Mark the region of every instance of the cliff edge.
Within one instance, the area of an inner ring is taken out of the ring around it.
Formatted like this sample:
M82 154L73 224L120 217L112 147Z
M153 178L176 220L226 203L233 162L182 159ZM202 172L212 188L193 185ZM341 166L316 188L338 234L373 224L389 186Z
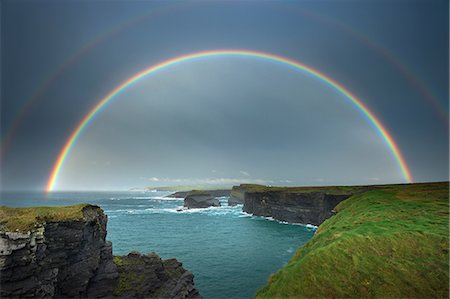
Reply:
M343 187L339 186L323 187L273 187L249 184L241 184L243 185L233 187L228 203L230 205L243 204L243 211L258 216L272 217L277 220L284 221L291 223L312 224L317 226L327 219L334 215L333 209L339 203L356 193L365 191L368 186Z
M298 250L286 266L270 277L267 285L257 293L256 298L448 298L449 286L449 183L435 183L380 186L371 191L356 194L334 207L337 214L321 224L313 238Z
M142 255L135 252L123 257L112 257L112 243L106 240L107 217L100 207L87 204L65 207L48 207L16 208L0 207L0 298L102 298L106 297L129 298L201 298L194 286L192 273L186 271L177 260L161 260L156 254Z

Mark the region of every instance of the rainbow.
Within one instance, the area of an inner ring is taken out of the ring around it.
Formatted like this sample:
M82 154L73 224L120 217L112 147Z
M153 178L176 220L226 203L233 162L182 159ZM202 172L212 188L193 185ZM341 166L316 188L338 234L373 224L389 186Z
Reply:
M36 104L56 81L66 70L90 51L116 35L150 17L155 18L179 8L186 8L191 4L196 2L182 2L170 2L170 7L169 5L156 9L152 9L150 12L119 24L107 32L102 35L98 36L88 43L81 47L52 73L18 111L7 131L4 136L0 136L1 149L0 152L0 158L4 158L9 150L13 140L24 119ZM427 100L439 116L444 125L446 130L448 130L449 118L448 111L433 92L417 77L407 65L403 63L384 47L374 42L364 35L353 28L338 20L303 9L295 8L291 6L282 7L284 12L298 14L302 17L306 17L338 30L357 40L366 47L370 49L389 63L398 70L410 84L413 87ZM204 4L213 2L202 2Z
M266 60L280 63L305 72L326 83L343 95L356 107L362 112L377 131L391 151L396 160L405 180L409 183L413 181L412 177L404 158L394 140L387 130L369 109L357 98L348 90L337 82L324 74L308 66L291 59L286 58L268 53L254 51L230 49L232 50L218 50L197 52L169 59L140 71L123 82L111 91L93 107L87 115L80 122L70 136L59 154L48 180L46 189L48 193L54 189L59 173L68 155L81 134L91 122L94 118L96 114L100 112L114 97L133 84L148 75L168 67L188 61L204 58L223 56L234 56L256 58L261 58Z

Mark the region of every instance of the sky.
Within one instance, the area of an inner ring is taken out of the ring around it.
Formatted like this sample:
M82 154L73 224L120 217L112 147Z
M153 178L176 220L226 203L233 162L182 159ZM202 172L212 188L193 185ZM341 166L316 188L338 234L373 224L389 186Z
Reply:
M22 1L2 0L1 4L1 190L44 190L61 150L79 123L105 95L129 78L144 69L170 59L197 52L225 49L236 49L262 52L280 56L302 63L338 82L364 103L391 135L403 156L415 182L444 181L449 179L449 12L448 1L410 0L336 1ZM401 183L406 181L396 159L378 131L355 105L328 84L307 73L279 63L254 57L220 56L188 61L171 66L143 78L120 93L95 116L76 141L61 168L56 181L54 190L125 190L136 187L176 185L235 185L241 183L255 183L271 185L339 185Z

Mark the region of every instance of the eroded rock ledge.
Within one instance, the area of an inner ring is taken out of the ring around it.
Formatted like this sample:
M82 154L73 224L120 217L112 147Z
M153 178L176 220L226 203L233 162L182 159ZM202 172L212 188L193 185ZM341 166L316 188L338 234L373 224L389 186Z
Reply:
M275 219L292 223L310 224L318 226L327 219L334 215L333 209L337 204L351 196L346 194L342 195L327 194L323 192L293 193L294 192L278 192L246 192L244 200L243 211L254 215L261 216L272 217Z
M0 207L0 298L7 298L132 298L201 298L194 286L193 274L183 268L182 264L174 259L162 260L154 253L143 255L133 252L123 257L112 257L112 243L106 240L107 217L99 206L87 205L79 205L68 207L12 209L4 207Z
M336 205L356 193L362 192L366 190L368 186L340 187L275 187L247 184L233 187L228 203L230 205L243 204L243 211L258 216L272 217L277 220L292 223L297 223L319 225L334 214L333 210Z

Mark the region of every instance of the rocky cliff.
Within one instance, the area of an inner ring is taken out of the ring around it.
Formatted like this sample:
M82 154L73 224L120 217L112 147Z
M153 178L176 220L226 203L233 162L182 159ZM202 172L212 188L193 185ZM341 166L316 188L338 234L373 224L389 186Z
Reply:
M289 263L269 278L267 285L257 293L256 298L401 298L449 298L449 182L419 184L378 186L374 190L357 194L335 206L336 215L320 225L314 236L294 254Z
M98 206L88 205L78 205L68 207L0 208L0 298L86 298L119 297L126 298L137 297L194 298L199 296L194 287L193 275L181 267L181 263L171 260L163 261L155 254L143 256L135 253L126 257L112 257L112 243L106 240L107 217ZM125 272L123 264L113 262L133 260L133 263L126 263Z
M228 203L230 205L243 204L243 211L258 216L272 217L275 219L292 223L298 223L319 225L325 220L333 215L333 208L340 202L348 198L354 194L367 191L368 186L350 186L306 187L274 187L251 184L242 184L232 188L231 194Z
M239 186L233 186L231 192L230 191L230 196L228 200L228 205L230 206L234 206L238 204L243 204L244 202L245 191L246 189L245 185L241 185Z
M303 193L274 191L267 192L245 192L243 211L258 216L269 216L281 221L286 221L292 223L312 224L317 226L334 214L333 209L337 204L351 196L350 194L337 195L327 194L323 192L311 192Z

